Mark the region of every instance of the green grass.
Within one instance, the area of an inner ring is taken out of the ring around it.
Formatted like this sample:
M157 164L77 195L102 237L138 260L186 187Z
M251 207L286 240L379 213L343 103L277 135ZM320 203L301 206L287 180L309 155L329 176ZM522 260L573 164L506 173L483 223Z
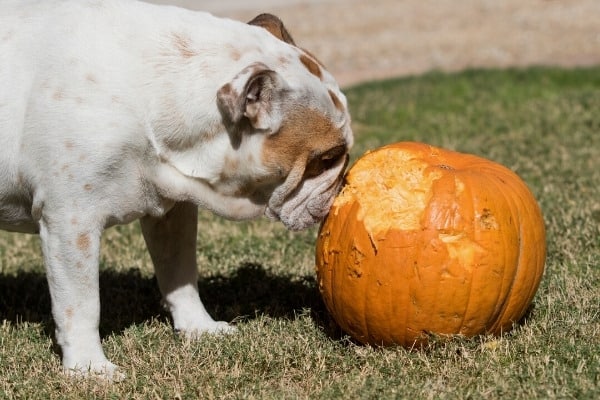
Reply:
M115 385L92 381L73 381L61 375L59 361L53 341L49 299L37 237L4 233L0 237L0 398L96 398L337 399L463 399L600 398L600 67L577 70L544 69L473 71L449 75L437 73L412 78L367 84L347 90L357 135L353 159L365 151L395 141L416 140L484 156L504 164L516 171L528 184L542 206L547 226L548 246L547 269L530 314L521 326L499 338L483 337L436 342L422 351L408 351L402 348L380 349L357 345L345 337L329 319L316 288L313 262L316 228L296 234L285 231L281 225L262 220L235 224L201 213L198 254L201 271L200 288L207 307L214 317L236 321L240 333L225 337L206 336L192 343L173 335L168 317L161 309L150 262L136 224L110 229L104 236L101 276L103 313L101 327L106 353L129 374L125 381Z

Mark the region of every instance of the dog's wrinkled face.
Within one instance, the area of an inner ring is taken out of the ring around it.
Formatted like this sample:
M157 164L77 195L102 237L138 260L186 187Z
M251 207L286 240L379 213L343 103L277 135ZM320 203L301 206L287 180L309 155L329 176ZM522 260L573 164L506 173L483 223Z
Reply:
M272 170L281 170L287 177L273 192L268 201L267 216L279 219L290 229L301 229L318 222L328 213L334 197L338 193L348 159L348 153L350 142L346 137L352 135L347 124L336 126L327 118L312 109L299 105L287 115L287 121L277 133L266 139L263 151L263 164Z
M308 53L294 46L291 37L276 17L263 15L257 18L261 23L255 23L291 45L290 55L282 61L281 69L261 63L253 63L240 72L233 80L222 87L217 94L217 103L234 148L241 154L260 154L260 158L252 169L252 162L241 163L247 171L238 170L229 177L238 194L243 194L266 206L265 214L269 217L281 220L289 229L296 230L305 228L320 221L328 212L334 197L338 193L353 141L346 101L337 84L321 64Z

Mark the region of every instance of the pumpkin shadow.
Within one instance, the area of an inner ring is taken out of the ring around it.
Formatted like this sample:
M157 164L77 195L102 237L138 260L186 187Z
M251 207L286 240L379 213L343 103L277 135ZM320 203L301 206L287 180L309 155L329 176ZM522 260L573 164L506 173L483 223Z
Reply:
M250 320L262 315L274 318L293 319L308 311L316 324L320 326L329 334L331 322L317 288L314 277L304 277L277 275L264 268L261 264L251 263L243 263L230 275L218 275L200 279L198 283L201 298L207 310L214 319L229 321ZM155 277L143 276L137 269L128 269L123 271L101 270L100 275L101 318L100 327L101 336L119 334L132 325L143 323L152 319L171 324L169 315L163 308L160 301L161 297ZM18 324L23 322L41 323L46 334L53 336L54 325L52 321L50 297L45 273L28 271L15 274L0 274L0 320L6 320Z

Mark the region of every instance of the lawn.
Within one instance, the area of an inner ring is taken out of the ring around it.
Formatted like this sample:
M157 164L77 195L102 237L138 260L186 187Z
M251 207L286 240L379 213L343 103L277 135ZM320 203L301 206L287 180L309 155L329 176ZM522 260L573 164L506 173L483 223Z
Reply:
M518 327L501 337L482 337L436 341L420 352L399 348L379 349L355 344L335 327L324 308L315 284L314 253L317 228L298 233L287 232L281 225L264 220L236 224L201 212L197 253L201 271L200 290L209 311L218 319L234 320L240 332L226 337L206 336L192 343L174 335L168 317L162 310L149 259L137 224L113 228L104 233L101 267L102 307L101 332L106 353L129 377L118 385L91 380L77 381L63 377L52 335L49 297L37 237L1 232L0 242L0 398L35 399L129 398L236 399L471 399L600 398L600 68L569 70L537 68L522 70L469 71L456 74L433 73L422 76L367 84L347 89L356 137L353 159L370 149L395 141L416 140L490 158L511 168L526 181L542 207L547 227L548 254L545 274L530 313Z

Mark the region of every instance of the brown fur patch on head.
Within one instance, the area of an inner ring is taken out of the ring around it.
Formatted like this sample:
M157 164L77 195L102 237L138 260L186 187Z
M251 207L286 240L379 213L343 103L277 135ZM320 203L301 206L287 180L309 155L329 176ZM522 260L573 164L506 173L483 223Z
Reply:
M282 177L287 176L294 166L298 164L298 160L302 160L304 166L312 156L324 153L333 148L346 145L342 131L334 126L331 120L317 111L303 106L288 115L280 130L266 139L263 148L262 156L263 164L273 169L279 169Z
M316 76L317 78L322 79L323 75L320 67L318 63L313 59L305 54L301 54L300 56L300 60L310 73Z
M172 41L175 47L178 51L181 56L185 59L189 59L190 58L198 55L198 53L192 49L191 44L191 40L187 37L182 34L176 33L172 33Z

